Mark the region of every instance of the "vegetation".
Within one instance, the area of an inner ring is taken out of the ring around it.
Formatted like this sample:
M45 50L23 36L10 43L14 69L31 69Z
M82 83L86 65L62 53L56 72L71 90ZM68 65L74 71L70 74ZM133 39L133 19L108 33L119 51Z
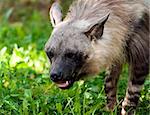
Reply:
M105 73L102 73L94 78L84 81L86 82L80 81L74 84L72 88L68 90L61 90L52 83L49 78L49 66L48 60L44 51L44 45L48 39L51 33L52 28L48 19L47 13L47 9L41 11L38 6L33 9L29 6L36 5L41 1L30 0L32 4L28 5L19 6L18 4L23 1L30 1L28 0L18 0L16 7L12 6L17 3L3 0L3 9L0 13L0 115L51 115L100 115L117 115L120 110L121 103L124 97L127 83L127 75L128 77L127 67L125 66L120 77L118 96L118 104L114 110L114 112L106 112L104 108L106 101L106 97L104 91L104 81ZM150 107L149 103L150 97L150 79L147 79L144 85L141 95L139 106L137 109L136 115L149 115L150 111ZM17 9L19 7L22 9ZM26 2L22 2L25 4Z

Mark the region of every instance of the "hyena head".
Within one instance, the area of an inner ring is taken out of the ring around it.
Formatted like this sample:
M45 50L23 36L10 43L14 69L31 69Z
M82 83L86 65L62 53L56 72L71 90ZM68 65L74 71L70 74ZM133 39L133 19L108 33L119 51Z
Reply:
M99 65L96 60L95 58L93 46L93 42L96 44L97 39L101 39L103 32L104 25L107 20L109 16L109 14L105 15L105 16L98 20L95 20L90 22L82 20L71 20L61 21L60 17L59 16L61 15L55 17L52 11L56 9L51 9L51 18L54 28L54 29L49 40L48 41L45 46L45 50L48 57L51 63L51 68L50 72L51 80L57 84L61 89L65 89L70 87L74 82L84 77L84 76L96 74L99 72Z

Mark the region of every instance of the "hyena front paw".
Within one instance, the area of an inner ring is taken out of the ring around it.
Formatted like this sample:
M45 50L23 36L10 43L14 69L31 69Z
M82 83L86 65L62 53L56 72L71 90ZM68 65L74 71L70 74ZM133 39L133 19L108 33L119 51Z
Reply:
M123 100L122 106L121 115L134 115L135 111L135 106L130 105L127 101L128 100L124 101Z
M134 115L135 111L134 107L133 107L125 106L127 107L122 107L121 114L122 115Z

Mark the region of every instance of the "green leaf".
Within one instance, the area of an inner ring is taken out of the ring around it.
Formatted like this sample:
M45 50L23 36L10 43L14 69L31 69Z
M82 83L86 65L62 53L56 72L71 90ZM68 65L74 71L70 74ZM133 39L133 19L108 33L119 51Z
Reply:
M62 113L62 107L61 103L56 103L56 108L59 113Z

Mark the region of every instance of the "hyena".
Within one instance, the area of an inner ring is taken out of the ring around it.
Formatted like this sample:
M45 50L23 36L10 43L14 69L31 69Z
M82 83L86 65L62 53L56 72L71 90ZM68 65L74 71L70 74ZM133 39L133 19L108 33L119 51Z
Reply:
M129 78L128 85L125 98L122 104L122 115L127 115L126 108L131 108L135 109L138 103L139 98L141 89L146 77L149 73L149 13L148 8L142 1L138 0L75 0L71 6L66 17L62 21L62 16L61 11L57 2L52 5L50 12L51 20L53 24L54 29L49 40L48 41L45 46L45 50L49 59L51 63L51 69L50 73L51 79L54 82L62 89L66 89L70 87L74 82L79 80L85 78L86 76L98 74L101 70L106 69L107 75L105 81L105 90L107 98L107 103L106 107L112 111L116 103L117 84L118 80L120 74L122 69L122 65L125 63L129 63ZM132 111L129 112L133 115Z

